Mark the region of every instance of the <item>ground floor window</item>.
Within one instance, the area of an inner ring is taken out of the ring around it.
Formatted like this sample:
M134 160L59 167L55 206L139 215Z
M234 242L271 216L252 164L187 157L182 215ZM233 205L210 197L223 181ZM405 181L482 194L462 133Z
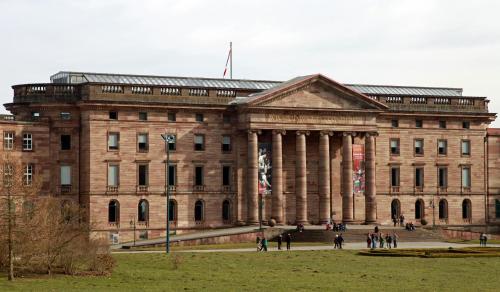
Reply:
M418 199L415 203L415 219L423 219L424 217L424 203L422 199Z
M222 217L223 221L229 221L230 219L230 204L229 200L224 200L222 206Z
M203 221L204 219L204 206L203 201L199 200L195 202L195 221Z
M445 199L441 199L439 202L439 219L447 219L448 217L448 205L446 200Z
M400 203L398 199L394 199L391 203L391 218L393 219L397 219L399 218L401 213L400 208Z
M108 211L108 222L111 223L118 223L119 221L119 205L118 201L114 200L112 200L109 202Z
M149 204L147 200L140 200L138 206L138 221L141 222L147 222L149 219Z
M176 221L177 219L177 205L175 200L170 200L169 203L169 221Z
M470 220L471 218L471 201L468 199L464 199L462 205L462 218Z

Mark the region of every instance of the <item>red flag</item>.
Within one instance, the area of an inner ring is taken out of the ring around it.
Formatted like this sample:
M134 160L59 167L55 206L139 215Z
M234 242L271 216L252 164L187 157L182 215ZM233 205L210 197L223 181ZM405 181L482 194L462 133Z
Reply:
M225 68L223 74L223 79L226 75L228 67L227 69L227 67L229 63L231 56L232 52L232 48L230 48L227 59L225 66Z

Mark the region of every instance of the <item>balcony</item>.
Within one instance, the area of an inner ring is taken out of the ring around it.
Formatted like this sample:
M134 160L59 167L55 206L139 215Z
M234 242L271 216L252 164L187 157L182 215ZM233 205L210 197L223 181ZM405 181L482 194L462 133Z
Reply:
M228 193L232 191L232 186L230 185L223 185L221 189L222 192L224 193Z
M197 192L203 191L205 190L205 186L203 185L194 185L193 187L193 191L199 191Z
M176 186L174 185L169 185L168 188L169 191L175 192L176 190Z
M70 194L72 191L72 186L70 185L60 185L59 188L59 193L62 194Z
M390 193L399 193L400 191L400 186L391 186L390 191Z
M148 191L148 186L146 185L138 185L136 188L136 192L139 193L147 193Z
M439 186L438 189L438 193L447 193L447 186Z
M415 186L414 189L414 191L419 193L423 192L423 186Z
M471 191L471 187L462 187L462 193L470 193Z
M108 185L107 188L107 193L117 193L119 189L119 186L118 185L114 186Z

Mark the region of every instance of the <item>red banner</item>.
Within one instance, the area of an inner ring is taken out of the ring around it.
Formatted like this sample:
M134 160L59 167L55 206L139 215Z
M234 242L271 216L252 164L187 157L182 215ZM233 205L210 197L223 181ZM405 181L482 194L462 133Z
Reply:
M358 144L353 144L352 154L353 160L353 193L363 193L365 189L365 172L364 149L364 145Z

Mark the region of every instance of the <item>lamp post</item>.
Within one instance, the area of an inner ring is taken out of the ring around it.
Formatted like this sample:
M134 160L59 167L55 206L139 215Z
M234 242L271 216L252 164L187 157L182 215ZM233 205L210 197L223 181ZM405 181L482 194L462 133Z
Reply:
M433 229L435 229L435 210L434 195L432 195L432 198L430 204L432 208L433 224Z
M262 230L263 208L263 194L261 193L259 193L259 230Z
M133 246L136 246L136 220L134 215L133 220L130 221L130 224L133 229Z
M169 210L170 192L168 184L168 168L170 163L169 158L169 145L167 144L174 143L175 141L175 136L173 135L169 135L165 134L161 134L161 136L165 143L165 149L167 156L165 163L165 182L166 204L166 253L170 253L170 227Z

